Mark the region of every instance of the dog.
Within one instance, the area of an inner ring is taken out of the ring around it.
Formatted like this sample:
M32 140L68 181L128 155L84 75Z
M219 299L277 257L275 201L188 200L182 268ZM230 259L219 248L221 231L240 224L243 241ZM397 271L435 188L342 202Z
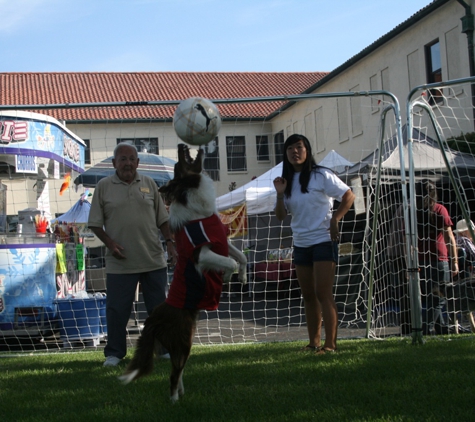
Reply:
M183 371L190 354L200 309L213 310L218 308L223 283L229 282L234 272L238 269L238 279L242 284L246 284L246 270L247 260L244 254L228 241L225 228L217 214L213 181L202 172L203 150L199 150L195 160L191 158L188 147L184 144L178 144L178 160L174 169L174 178L165 186L159 188L170 208L169 226L175 237L178 259L168 296L165 302L155 308L151 315L146 319L142 333L137 342L135 354L120 380L126 383L151 373L154 365L154 355L160 355L163 348L167 349L170 355L172 369L170 377L170 400L175 403L184 393Z

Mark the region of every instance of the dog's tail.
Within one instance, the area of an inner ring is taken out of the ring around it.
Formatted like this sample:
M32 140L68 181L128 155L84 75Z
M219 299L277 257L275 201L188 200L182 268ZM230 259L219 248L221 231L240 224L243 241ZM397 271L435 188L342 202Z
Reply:
M142 333L137 342L135 353L132 359L123 375L119 376L119 380L126 384L136 379L149 374L153 371L154 363L154 355L156 343L156 330L159 329L159 307L157 307L151 315L146 319Z

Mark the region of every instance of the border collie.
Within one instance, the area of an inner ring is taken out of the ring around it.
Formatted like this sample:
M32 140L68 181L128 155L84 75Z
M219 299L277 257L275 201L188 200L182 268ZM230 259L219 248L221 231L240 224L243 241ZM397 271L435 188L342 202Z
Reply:
M154 354L158 356L163 347L169 351L172 368L170 379L170 397L172 402L176 402L184 393L183 378L183 370L190 354L200 309L213 310L218 308L223 284L230 281L233 273L238 269L238 278L241 283L246 284L246 258L244 254L228 242L225 226L221 222L217 214L213 181L202 172L203 149L199 151L194 161L190 156L189 149L185 144L178 144L178 160L174 169L174 179L159 189L170 206L169 225L175 237L178 259L168 297L164 303L156 307L150 316L146 319L142 333L138 340L135 353L125 372L119 379L126 383L152 372L154 364Z

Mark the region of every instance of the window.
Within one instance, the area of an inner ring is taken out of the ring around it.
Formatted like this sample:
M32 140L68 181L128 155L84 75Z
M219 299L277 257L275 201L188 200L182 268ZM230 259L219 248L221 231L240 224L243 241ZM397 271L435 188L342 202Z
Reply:
M355 96L350 98L351 122L352 128L352 137L353 137L363 134L363 128L361 110L361 100L360 96ZM356 92L360 91L360 86L358 85L353 88L349 91Z
M386 68L381 71L381 84L382 90L384 90L390 92L390 85L389 70L390 69Z
M447 70L448 80L452 80L462 78L464 74L462 67L462 62L460 48L458 42L458 34L459 30L457 26L455 28L449 31L445 35L446 55ZM455 95L461 95L464 89L460 86L455 86L453 87Z
M458 42L458 35L459 29L456 27L445 34L446 53L447 55L448 79L450 80L462 78L463 75L462 64L460 49Z
M210 177L214 181L220 181L220 171L219 148L219 144L217 136L215 140L211 141L207 144L201 147L205 153L203 162L204 170Z
M314 112L313 114L312 112L304 116L304 130L305 128L304 134L307 138L311 144L313 144L315 140L315 129Z
M256 140L257 160L260 161L268 161L270 160L269 151L268 136L256 136Z
M371 98L371 109L372 113L378 112L379 110L379 96L372 95ZM371 91L375 91L379 90L378 81L378 75L374 74L376 75L371 76L369 81L370 83L370 89Z
M418 86L422 85L423 81L421 80L422 76L422 71L420 63L421 61L418 50L415 50L407 56L408 77L409 79L409 90L411 90ZM385 87L384 88L385 90L389 90Z
M389 68L386 68L381 71L381 89L388 92L391 92L390 87ZM384 96L381 96L381 100L383 101L384 100Z
M429 84L434 83L441 82L442 80L441 60L440 49L440 44L438 40L437 40L430 44L425 47L426 63L427 77L427 81ZM428 100L431 105L442 102L443 101L442 92L438 89L431 89L429 92L429 96Z
M244 136L230 136L226 138L227 160L228 171L232 172L235 171L246 171L247 169L246 157L245 138Z
M86 145L85 150L85 164L91 164L91 157L90 140L88 139L83 139Z
M158 138L117 138L117 144L124 142L128 142L136 146L138 152L145 152L153 154L159 154L158 142Z
M343 142L349 140L348 116L347 102L347 98L338 98L337 101L338 123L339 131L339 138L340 142Z
M316 150L317 152L321 152L325 150L324 126L323 113L323 107L319 107L321 108L316 109L314 113L315 119L316 144Z
M283 152L284 144L284 135L283 131L281 131L274 135L274 141L275 159L275 163L276 165L283 161L283 156L284 150Z

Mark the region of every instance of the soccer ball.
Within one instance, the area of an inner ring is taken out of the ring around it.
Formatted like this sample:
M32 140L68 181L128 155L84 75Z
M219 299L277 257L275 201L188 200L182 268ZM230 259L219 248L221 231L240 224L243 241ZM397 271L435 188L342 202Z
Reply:
M208 143L216 137L221 127L221 118L218 109L210 100L199 97L192 97L181 102L178 106L174 114L173 121L173 125L176 133L179 138L186 143L192 145L203 145Z

